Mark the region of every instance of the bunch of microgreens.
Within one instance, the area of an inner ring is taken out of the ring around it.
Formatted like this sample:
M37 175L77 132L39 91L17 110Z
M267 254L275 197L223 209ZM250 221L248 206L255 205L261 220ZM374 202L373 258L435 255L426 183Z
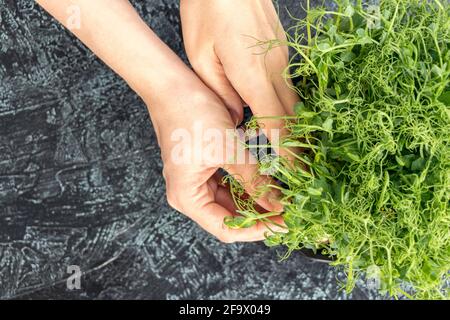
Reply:
M340 267L346 274L345 288L350 293L358 278L375 279L381 292L394 297L423 298L449 298L450 238L450 5L442 0L381 0L375 5L364 5L361 1L335 0L337 7L335 11L307 6L307 18L296 22L288 36L288 46L297 53L290 65L290 76L299 80L295 88L303 101L295 106L296 117L285 117L291 135L281 143L281 147L300 147L304 151L296 156L298 163L286 163L282 160L261 162L262 170L269 165L272 175L282 183L268 187L280 189L285 210L283 216L289 232L269 235L265 243L270 246L285 245L288 249L286 257L294 250L308 248L333 257L332 265ZM226 219L226 224L232 227L248 227L259 221L270 225L269 217L275 213L259 214L251 200L239 197L245 191L232 179L228 179L234 191L236 204L242 216Z

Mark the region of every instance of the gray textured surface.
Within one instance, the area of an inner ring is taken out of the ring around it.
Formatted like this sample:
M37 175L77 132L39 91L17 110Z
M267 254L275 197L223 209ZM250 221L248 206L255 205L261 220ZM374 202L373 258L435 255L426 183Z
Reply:
M324 299L347 298L338 288L336 271L325 265L312 263L298 254L280 263L277 253L283 250L269 249L262 244L242 244L222 245L186 218L167 206L157 143L144 105L127 86L79 42L39 8L30 0L0 0L0 298L94 298L221 299L225 298ZM169 45L184 58L178 15L178 1L174 0L133 1L142 16ZM84 273L81 291L68 291L65 285L67 265L79 265ZM296 15L300 15L298 1L280 1L280 8L286 22L285 5ZM367 290L359 288L349 298L373 297Z

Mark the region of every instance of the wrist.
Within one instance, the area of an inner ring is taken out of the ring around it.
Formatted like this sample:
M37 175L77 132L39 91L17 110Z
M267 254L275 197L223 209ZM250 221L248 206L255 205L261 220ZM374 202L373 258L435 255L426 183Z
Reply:
M150 116L158 137L164 136L170 131L179 127L184 127L194 123L196 119L200 119L204 117L206 113L215 107L221 105L220 99L207 87L203 83L190 69L186 67L187 70L182 78L180 73L174 72L174 76L166 75L164 80L155 85L154 82L148 82L149 84L141 95L148 109Z
M151 114L166 114L179 111L182 106L187 105L197 98L206 100L206 96L214 97L213 93L209 90L193 71L183 64L176 66L165 66L163 71L159 73L145 72L145 78L136 90L146 104Z
M155 104L155 99L161 96L170 96L170 92L179 86L180 79L194 76L192 72L176 54L155 35L151 32L146 43L141 44L141 47L137 49L134 57L126 65L126 72L120 73L132 89L147 103Z

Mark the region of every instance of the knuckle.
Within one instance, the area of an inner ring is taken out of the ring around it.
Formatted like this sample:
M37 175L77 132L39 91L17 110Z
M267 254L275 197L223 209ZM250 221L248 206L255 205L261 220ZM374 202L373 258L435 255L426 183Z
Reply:
M272 57L273 62L275 62L282 65L286 65L288 64L289 56L289 50L287 46L279 46L275 48L274 48L271 53L272 54L271 59Z
M265 61L260 59L259 57L254 57L250 62L246 68L246 71L242 75L247 84L252 84L250 83L256 82L259 84L261 84L265 82L266 78L265 76L267 72Z
M202 91L195 91L195 90L190 93L190 100L193 106L202 106L221 105L220 100L217 96L217 95Z
M254 90L258 90L256 88L260 88L259 90L266 90L272 87L272 84L270 79L271 69L272 68L267 68L265 67L262 69L256 66L254 70L259 70L257 71L251 71L251 74L247 75L248 78L246 80L248 85L252 86L253 91ZM259 76L254 76L252 75L256 74ZM253 77L251 81L250 80L251 77Z

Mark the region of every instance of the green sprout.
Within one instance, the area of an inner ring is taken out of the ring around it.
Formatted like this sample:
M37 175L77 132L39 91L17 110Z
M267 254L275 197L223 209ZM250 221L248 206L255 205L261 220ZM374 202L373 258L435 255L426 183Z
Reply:
M296 116L288 119L287 126L291 134L281 143L282 147L300 146L304 153L296 155L297 162L293 165L280 161L271 174L279 181L288 233L274 233L265 240L269 246L285 245L288 255L298 249L309 248L334 257L331 264L344 271L347 277L345 288L350 293L359 278L377 278L381 294L414 299L450 299L450 62L450 6L448 2L420 0L380 0L377 6L364 4L360 1L335 0L337 10L332 11L323 7L310 8L308 0L306 19L295 19L295 25L289 30L287 45L297 53L291 61L288 74L297 81L295 89L303 100L295 106ZM258 213L253 202L235 196L242 217L228 219L227 223L235 227L248 227L259 221L270 224L270 219Z

